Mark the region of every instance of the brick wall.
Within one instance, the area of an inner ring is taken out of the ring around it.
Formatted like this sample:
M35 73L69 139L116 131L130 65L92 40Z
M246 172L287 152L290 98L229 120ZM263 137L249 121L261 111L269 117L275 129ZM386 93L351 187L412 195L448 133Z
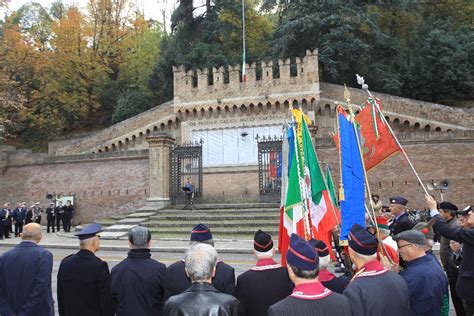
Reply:
M50 203L45 197L47 193L76 194L76 215L73 223L84 223L131 211L138 205L143 204L149 187L148 180L148 158L145 156L140 158L135 157L126 159L121 158L105 159L85 159L72 162L57 162L7 167L2 170L0 184L0 204L8 201L12 203L23 201L30 203L38 201L45 207Z

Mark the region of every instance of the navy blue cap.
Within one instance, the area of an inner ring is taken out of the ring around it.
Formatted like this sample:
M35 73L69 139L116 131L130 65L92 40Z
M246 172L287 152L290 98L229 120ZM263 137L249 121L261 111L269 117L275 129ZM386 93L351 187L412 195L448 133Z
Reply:
M363 227L356 223L352 227L349 233L348 240L349 247L353 249L356 252L363 255L371 255L375 254L377 250L378 244L376 237L370 233Z
M88 225L85 227L79 232L74 235L76 236L81 240L87 239L96 236L101 230L102 232L102 225L97 223L93 223L93 224Z
M319 264L319 258L317 253L313 246L309 243L295 234L291 234L290 244L286 256L287 263L299 269L307 271L312 271L318 268Z
M193 241L198 241L198 242L212 239L212 234L210 230L206 225L202 224L197 224L192 230L190 240Z
M312 239L308 241L315 249L318 254L319 257L324 257L329 255L329 251L327 246L324 241L313 239Z
M408 202L408 200L402 197L391 197L390 199L390 203L393 204L398 204L406 206Z

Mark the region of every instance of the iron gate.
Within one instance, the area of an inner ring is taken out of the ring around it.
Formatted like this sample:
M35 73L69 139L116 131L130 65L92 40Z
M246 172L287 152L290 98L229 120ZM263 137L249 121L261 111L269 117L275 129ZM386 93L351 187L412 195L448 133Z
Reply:
M189 180L192 184L194 195L194 203L198 202L202 195L202 142L193 142L173 147L171 154L170 191L170 198L173 205L185 203L186 195L182 188L185 187Z
M258 147L258 153L259 189L262 202L263 201L270 201L280 197L281 190L282 162L282 138L277 136L267 138L265 137L261 138L257 137Z

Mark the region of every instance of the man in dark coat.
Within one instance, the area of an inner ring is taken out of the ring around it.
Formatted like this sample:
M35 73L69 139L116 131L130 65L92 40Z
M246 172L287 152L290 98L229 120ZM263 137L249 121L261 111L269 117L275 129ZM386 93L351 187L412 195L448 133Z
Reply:
M65 232L70 232L71 227L71 223L73 216L74 211L74 207L69 199L68 201L67 199L66 204L63 208L64 212L63 221L63 228Z
M407 285L403 278L395 272L389 271L378 261L376 261L378 244L377 239L365 229L358 224L354 224L350 231L348 238L349 252L350 259L355 265L357 269L351 281L343 293L349 299L352 315L357 316L373 316L377 315L392 316L409 315L410 312L409 293Z
M183 259L174 263L167 268L165 275L165 301L171 296L179 294L186 290L191 285L191 281L185 271L185 263ZM222 261L218 261L216 267L216 273L212 280L212 285L221 292L226 294L233 295L235 286L235 273L234 268L226 264ZM198 224L193 229L191 233L191 246L192 246L198 243L205 243L214 246L211 230L208 227L202 224Z
M392 221L389 226L391 232L391 236L394 236L403 231L410 230L414 225L410 220L406 211L406 206L409 201L402 197L391 197L390 200L390 206L389 204L390 212L393 217Z
M289 278L287 269L276 263L273 259L275 252L274 245L270 235L260 230L254 234L254 254L257 259L256 266L245 272L238 277L234 295L240 302L239 314L249 316L253 315L258 316L262 316L267 315L268 307L285 298L292 293L293 285Z
M449 287L452 301L458 316L464 316L464 310L462 302L457 295L456 287L457 277L458 274L456 270L455 275L451 275L454 269L452 267L453 263L452 260L453 252L450 246L450 239L442 236L441 235L439 239L440 245L439 254L443 268L446 272L448 279ZM446 201L439 203L438 208L441 215L447 222L450 227L459 227L459 223L457 219L457 213L458 207L452 203Z
M58 204L56 205L55 212L57 231L58 233L60 230L61 221L62 223L64 220L64 207L62 201L58 201Z
M295 315L301 316L312 315L337 315L346 316L350 315L350 306L348 300L342 295L325 288L317 278L319 270L318 266L319 260L317 253L313 246L295 234L291 234L290 245L286 255L287 267L288 273L295 286L290 296L271 306L268 311L268 315L272 316Z
M55 209L54 204L52 201L46 211L47 225L47 233L50 233L50 229L52 229L53 234L55 231Z
M207 244L196 244L189 249L186 255L185 260L186 273L193 284L181 294L170 297L165 303L163 315L170 316L195 315L231 316L238 315L239 302L233 296L219 292L212 286L211 281L216 270L217 258L217 253L213 247Z
M129 244L131 249L126 258L112 269L111 275L113 296L116 308L116 316L129 316L142 315L144 316L161 315L163 306L165 265L151 258L150 247L151 233L146 227L138 226L131 229L129 233Z
M51 287L51 277L53 262L53 258L52 253L38 245L42 237L41 226L34 223L25 226L21 235L22 241L19 245L3 254L0 258L0 315L18 315L41 316L50 316L54 315L54 304Z
M90 224L77 234L80 241L80 251L63 259L60 264L57 278L58 282L57 289L58 307L59 315L74 316L74 315L103 316L114 315L111 286L110 273L107 263L94 255L95 252L99 250L100 244L99 233L101 230L101 225L97 224Z
M2 218L2 220L0 220L0 235L1 235L6 238L10 238L10 234L12 222L12 211L10 207L10 203L4 203L4 208L0 210L1 216L0 214L0 218Z
M411 316L424 315L428 316L435 315L441 315L441 311L444 297L448 292L448 284L446 276L436 258L430 254L426 254L426 243L425 236L421 231L415 230L407 230L395 236L393 240L397 241L399 251L402 257L407 263L406 269L401 274L407 283L410 294L410 300Z
M26 208L26 203L19 203L17 208L13 211L12 216L13 221L15 226L15 237L19 237L21 232L22 232L24 223L25 221L27 209Z
M342 294L345 289L349 283L349 280L343 277L337 277L327 269L330 261L330 257L328 247L323 241L319 240L311 239L309 242L315 249L318 254L319 260L319 273L318 278L321 283L327 288L334 292Z
M467 216L467 228L457 227L449 227L448 223L440 216L436 206L436 202L431 196L427 196L427 206L429 207L431 216L435 218L435 222L433 227L436 232L445 237L463 244L462 247L462 261L458 271L457 290L458 297L462 299L466 316L467 315L474 315L474 212L472 206L467 206L461 214Z

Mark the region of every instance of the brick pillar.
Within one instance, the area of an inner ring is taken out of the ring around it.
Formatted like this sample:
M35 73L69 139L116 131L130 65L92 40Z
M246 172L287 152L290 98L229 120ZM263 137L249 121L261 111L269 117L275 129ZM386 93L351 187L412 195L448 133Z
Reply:
M308 129L309 131L314 145L316 145L316 139L318 128L318 126L314 124L312 124L308 126Z
M170 177L171 163L170 158L171 148L175 141L175 139L167 132L152 132L146 139L149 144L149 168L150 174L149 183L150 187L149 192L149 197L147 200L147 206L161 208L170 204Z

